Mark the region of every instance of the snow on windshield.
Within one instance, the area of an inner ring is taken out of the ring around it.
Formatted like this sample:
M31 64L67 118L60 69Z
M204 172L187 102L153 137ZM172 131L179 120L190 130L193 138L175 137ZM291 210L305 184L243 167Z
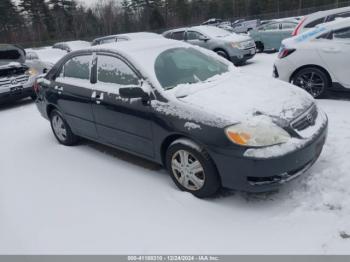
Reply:
M204 27L200 27L200 30L204 32L206 34L211 37L225 37L230 35L231 34L227 31L223 29L218 28L213 26L206 26Z
M217 75L220 75L228 71L228 65L223 63L192 48L174 48L166 51L160 54L156 60L155 65L155 72L158 80L162 87L167 90L181 84L191 84L203 82Z

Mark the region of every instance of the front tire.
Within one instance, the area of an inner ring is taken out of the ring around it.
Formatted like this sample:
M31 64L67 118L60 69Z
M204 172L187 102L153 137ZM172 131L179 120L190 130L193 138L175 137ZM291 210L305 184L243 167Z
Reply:
M166 162L170 175L174 182L180 190L188 192L199 198L206 198L215 195L221 186L219 175L213 162L205 150L200 147L190 140L186 139L179 139L172 143L169 147L166 154Z
M214 51L220 56L228 60L230 60L229 56L226 51L219 49Z
M322 70L318 68L314 67L309 67L303 69L299 71L292 77L291 82L293 84L303 89L309 93L315 98L325 98L327 95L327 91L330 85L330 81L326 73Z
M67 146L71 146L76 144L79 138L75 135L73 133L67 122L65 120L62 114L57 110L53 110L50 115L50 121L52 130L56 138L59 143Z
M255 43L256 45L256 49L257 53L263 53L264 51L264 44L261 42L259 41Z

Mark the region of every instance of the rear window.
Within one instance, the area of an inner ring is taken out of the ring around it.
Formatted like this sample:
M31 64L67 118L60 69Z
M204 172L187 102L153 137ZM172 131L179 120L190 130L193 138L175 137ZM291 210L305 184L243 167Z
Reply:
M325 18L322 18L315 20L305 25L305 28L313 28L320 24L324 23Z
M16 50L7 50L5 51L0 51L0 60L17 60L21 58L21 54Z

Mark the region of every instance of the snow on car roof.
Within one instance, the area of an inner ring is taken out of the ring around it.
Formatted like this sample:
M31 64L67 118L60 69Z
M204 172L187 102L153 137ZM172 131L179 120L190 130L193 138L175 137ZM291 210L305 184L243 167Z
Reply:
M287 39L286 39L281 43L284 45L288 45L294 43L303 43L316 38L332 30L337 30L345 27L349 27L350 25L350 18L339 18L332 22L324 23L319 25L314 28L294 37Z
M135 32L137 33L132 33L122 34L114 35L117 37L126 37L132 40L144 39L148 39L163 38L163 36L155 33L145 32Z
M230 35L231 33L223 29L213 26L205 25L201 25L203 26L199 26L191 27L191 28L196 30L201 31L211 37L224 37Z
M183 42L174 40L167 39L162 37L163 38L151 39L141 39L133 41L120 42L118 45L111 43L98 46L94 46L91 50L95 51L102 50L107 50L113 52L119 53L126 58L137 67L138 70L146 77L150 77L153 82L157 82L157 79L154 70L155 61L160 54L165 51L172 48L188 47L195 48L199 48Z

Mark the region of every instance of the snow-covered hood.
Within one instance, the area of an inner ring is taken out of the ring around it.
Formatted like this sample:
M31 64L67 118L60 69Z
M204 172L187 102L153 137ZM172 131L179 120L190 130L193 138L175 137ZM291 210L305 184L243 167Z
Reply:
M2 61L0 59L0 70L7 69L16 68L20 68L24 66L20 63L16 62Z
M255 77L238 72L230 72L221 76L213 78L209 81L205 83L190 85L181 85L172 90L173 95L180 101L196 110L209 113L233 123L244 121L258 115L266 115L279 120L286 121L290 121L301 114L314 103L313 98L306 92L301 89L284 82L271 78Z
M233 33L231 34L230 34L224 37L218 37L219 39L230 42L243 42L252 40L252 38L251 37L247 35L242 35Z

